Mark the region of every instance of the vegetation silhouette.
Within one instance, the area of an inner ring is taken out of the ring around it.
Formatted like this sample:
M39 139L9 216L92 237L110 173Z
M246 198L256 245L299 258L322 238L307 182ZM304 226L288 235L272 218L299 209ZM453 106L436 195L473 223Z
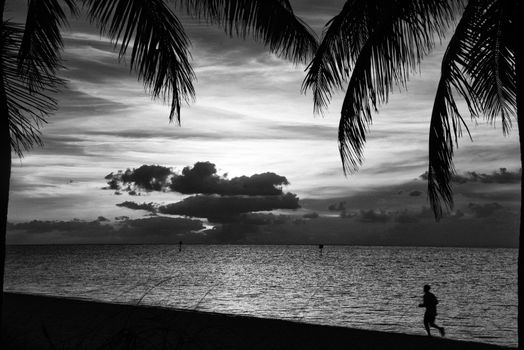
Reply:
M334 91L347 86L341 112L338 137L340 153L345 174L354 173L363 162L363 150L367 132L372 121L372 110L377 112L379 105L386 103L394 86L405 88L410 74L419 68L421 60L433 47L436 39L441 39L454 22L459 19L442 60L440 77L431 115L429 141L428 195L437 222L445 212L453 209L452 179L455 173L452 158L463 130L469 131L455 99L457 95L464 99L472 119L482 116L492 123L500 117L504 134L508 133L512 125L512 117L517 119L522 164L524 138L524 119L516 106L522 106L523 54L516 35L523 32L523 2L515 0L434 0L429 1L375 0L365 1L347 0L340 12L327 23L316 56L309 65L302 90L312 89L315 113L321 112L329 103ZM520 301L518 314L519 344L522 347L522 312ZM519 244L518 279L522 281L523 268ZM521 219L520 238L523 230ZM521 204L521 218L524 217Z
M2 121L2 160L4 167L0 190L0 288L3 293L6 227L12 150L21 158L24 152L41 143L39 128L58 107L57 102L53 97L66 82L57 74L62 67L61 50L63 46L61 28L68 25L68 15L75 16L84 15L100 29L101 34L108 36L118 51L120 60L127 59L131 71L135 72L152 98L161 100L171 105L169 120L180 122L180 109L182 104L191 100L195 94L193 83L194 75L189 59L189 40L180 21L165 0L134 1L126 0L28 0L26 24L12 22L4 16L6 0L0 0L0 110ZM182 0L173 2L176 9L204 21L222 27L228 36L249 37L264 44L272 52L296 63L305 62L311 58L317 47L316 38L311 29L295 15L288 0ZM0 315L3 307L0 300Z

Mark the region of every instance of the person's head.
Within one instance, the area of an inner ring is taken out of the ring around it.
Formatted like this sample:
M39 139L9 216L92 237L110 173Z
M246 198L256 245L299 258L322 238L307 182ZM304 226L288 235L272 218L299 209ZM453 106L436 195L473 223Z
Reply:
M425 286L424 284L423 290L424 288L424 292L428 292L430 290L430 286L426 284Z

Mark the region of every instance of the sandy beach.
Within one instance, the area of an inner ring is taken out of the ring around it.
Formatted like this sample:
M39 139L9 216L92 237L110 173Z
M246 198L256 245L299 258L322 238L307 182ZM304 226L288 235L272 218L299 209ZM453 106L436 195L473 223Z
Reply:
M451 340L446 338L411 335L306 324L288 321L153 307L114 304L52 297L5 293L2 336L3 349L193 349L349 349L508 349L503 347L486 344Z

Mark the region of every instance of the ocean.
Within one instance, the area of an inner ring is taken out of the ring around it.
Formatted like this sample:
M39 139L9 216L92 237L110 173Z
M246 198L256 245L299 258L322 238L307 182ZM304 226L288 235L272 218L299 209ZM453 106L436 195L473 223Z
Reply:
M428 283L439 301L437 324L444 326L449 338L513 346L517 345L517 249L466 248L324 246L321 254L318 246L252 245L184 245L181 252L173 245L67 245L63 246L7 246L5 291L59 296L117 303L147 305L292 320L309 323L425 335L422 323L424 309L417 307L422 299L423 285Z

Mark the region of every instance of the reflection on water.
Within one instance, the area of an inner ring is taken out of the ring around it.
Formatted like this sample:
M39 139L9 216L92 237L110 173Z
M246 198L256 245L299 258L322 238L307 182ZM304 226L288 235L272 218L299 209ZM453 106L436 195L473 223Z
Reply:
M422 324L423 310L416 306L421 302L423 284L429 283L439 299L437 323L445 325L448 338L479 341L513 346L517 345L517 250L509 249L369 247L325 246L321 257L317 246L185 246L181 253L177 246L29 246L7 247L5 290L12 291L64 296L122 303L137 303L160 306L295 320L312 323L417 334L426 334Z

